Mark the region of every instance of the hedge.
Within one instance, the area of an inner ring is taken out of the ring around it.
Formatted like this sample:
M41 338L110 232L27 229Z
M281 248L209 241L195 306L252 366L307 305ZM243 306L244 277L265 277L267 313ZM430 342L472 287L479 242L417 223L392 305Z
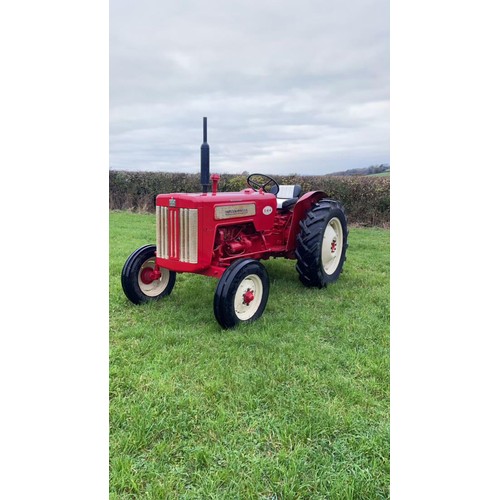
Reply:
M286 176L274 175L279 184L298 184L302 186L303 192L314 190L321 190L327 193L330 197L340 201L344 204L348 217L348 222L359 225L388 227L390 220L390 177L366 176L312 176L290 175ZM109 174L109 208L113 210L129 210L143 212L154 212L156 195L162 193L189 192L200 192L199 174L115 171L111 170ZM220 191L239 191L246 187L245 176L241 175L223 174L219 186Z

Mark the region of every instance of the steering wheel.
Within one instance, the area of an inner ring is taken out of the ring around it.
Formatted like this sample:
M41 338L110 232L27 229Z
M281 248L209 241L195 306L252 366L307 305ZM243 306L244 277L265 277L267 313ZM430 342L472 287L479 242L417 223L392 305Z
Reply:
M279 185L276 180L269 176L262 174L256 173L248 176L246 182L247 180L247 185L256 191L262 190L267 193L277 194L279 190ZM274 186L276 188L274 193L273 190Z

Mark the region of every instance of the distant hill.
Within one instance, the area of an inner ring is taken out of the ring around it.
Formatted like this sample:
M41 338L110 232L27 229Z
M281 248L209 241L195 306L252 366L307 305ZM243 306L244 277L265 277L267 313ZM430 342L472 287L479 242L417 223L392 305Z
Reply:
M339 172L335 172L327 175L338 176L356 176L377 175L381 176L382 175L389 175L390 170L390 166L387 164L382 164L380 165L361 168L351 169Z

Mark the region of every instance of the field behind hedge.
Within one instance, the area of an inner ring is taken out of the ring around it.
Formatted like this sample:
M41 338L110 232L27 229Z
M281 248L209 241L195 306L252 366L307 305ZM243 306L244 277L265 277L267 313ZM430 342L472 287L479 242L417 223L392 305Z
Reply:
M373 226L388 227L390 220L390 177L366 176L335 176L331 175L315 176L287 175L289 176L272 175L281 184L298 184L302 186L303 192L314 190L321 190L325 192L331 197L342 202L347 210L349 223L365 226ZM109 209L114 210L128 210L142 212L153 212L155 208L155 196L160 193L191 192L200 192L199 174L168 173L160 172L139 172L117 171L110 170L109 175ZM220 191L240 191L246 187L245 176L239 175L223 174L219 186Z

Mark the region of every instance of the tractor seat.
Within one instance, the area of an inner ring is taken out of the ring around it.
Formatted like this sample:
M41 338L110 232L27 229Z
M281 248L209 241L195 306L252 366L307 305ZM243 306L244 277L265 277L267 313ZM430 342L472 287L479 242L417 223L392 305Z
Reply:
M279 190L276 191L276 187L270 191L277 196L277 208L280 210L287 210L294 206L298 200L301 194L302 190L300 185L279 185Z

